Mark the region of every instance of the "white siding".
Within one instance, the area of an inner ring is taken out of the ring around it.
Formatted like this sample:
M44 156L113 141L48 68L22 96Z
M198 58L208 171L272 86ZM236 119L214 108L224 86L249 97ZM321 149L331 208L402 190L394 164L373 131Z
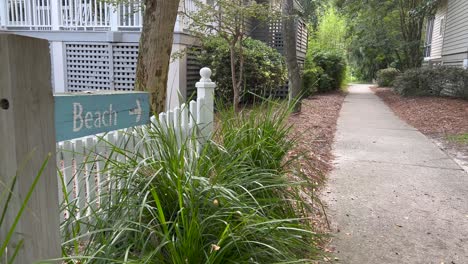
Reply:
M434 26L432 34L431 58L432 59L440 59L442 56L442 50L444 35L445 27L447 19L446 20L447 14L447 1L443 1L437 11L435 17L434 22ZM444 20L446 22L441 22Z
M468 0L449 0L448 7L446 27L444 39L443 51L443 55L446 56L453 54L458 54L467 53L468 49Z

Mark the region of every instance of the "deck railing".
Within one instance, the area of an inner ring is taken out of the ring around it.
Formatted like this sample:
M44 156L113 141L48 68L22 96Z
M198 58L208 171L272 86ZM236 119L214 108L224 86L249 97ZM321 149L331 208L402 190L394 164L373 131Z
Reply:
M114 31L135 30L141 30L143 23L143 17L144 7L141 0L129 0L116 4L112 4L103 0L0 0L0 26L8 29L33 30L110 30ZM181 0L179 11L192 12L196 10L196 6L193 0ZM175 29L182 31L188 29L189 20L183 15L179 15Z

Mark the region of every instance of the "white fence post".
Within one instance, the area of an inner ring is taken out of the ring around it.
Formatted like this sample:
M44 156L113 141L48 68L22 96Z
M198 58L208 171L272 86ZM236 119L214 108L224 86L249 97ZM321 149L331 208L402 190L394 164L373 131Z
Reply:
M197 122L200 129L202 141L208 140L211 135L213 131L214 113L214 91L216 84L210 80L212 72L210 69L205 67L200 70L201 77L200 81L196 83L197 91L198 110L197 113Z
M48 41L10 34L0 34L0 112L0 182L10 185L12 181L16 180L12 193L12 199L8 205L5 218L0 229L0 241L3 243L9 229L14 228L13 237L8 249L8 256L4 259L9 259L16 248L20 247L15 263L35 263L41 260L60 258L59 211L55 155L56 151L54 117L54 103L51 86L50 75L51 68ZM49 156L49 159L38 182L16 227L14 223L21 206L41 169L42 165ZM4 185L0 185L0 191L2 195L10 190ZM0 208L5 208L5 199L0 199Z
M7 26L8 18L8 9L7 2L9 1L3 0L1 1L0 2L0 28L6 27Z
M52 65L53 75L52 73L53 81L52 79L53 84L53 88L55 93L59 93L66 92L67 90L66 78L67 74L66 70L66 63L65 44L62 42L50 41L50 51L52 59Z

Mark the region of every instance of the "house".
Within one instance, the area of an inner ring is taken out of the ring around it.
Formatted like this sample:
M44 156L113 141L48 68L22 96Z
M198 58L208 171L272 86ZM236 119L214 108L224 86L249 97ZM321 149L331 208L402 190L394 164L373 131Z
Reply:
M93 0L0 0L0 30L49 40L50 44L52 67L52 84L54 92L107 91L133 91L139 42L143 20L143 11L142 0L126 0L119 4L110 5L111 1ZM199 78L199 70L201 66L197 63L195 54L187 53L186 55L171 62L168 83L167 107L171 108L179 104L179 100L185 100L188 92L195 87L195 83ZM181 51L190 46L195 45L196 39L190 34L189 29L190 20L181 13L177 19L174 30L173 53ZM278 23L272 23L264 33L264 41L281 51L282 44L280 28ZM298 54L305 54L305 49L307 42L307 34L305 25L298 23L301 27L298 44ZM187 13L196 11L196 6L193 0L181 0L179 10Z
M442 0L438 8L434 17L428 20L426 32L426 39L424 51L424 61L430 65L439 65L463 67L468 68L468 1L464 0Z

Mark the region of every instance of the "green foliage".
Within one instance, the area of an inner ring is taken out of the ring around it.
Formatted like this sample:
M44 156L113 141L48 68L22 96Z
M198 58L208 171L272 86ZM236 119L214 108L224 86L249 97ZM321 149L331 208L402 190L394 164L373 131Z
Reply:
M464 133L464 134L455 135L447 136L448 140L459 143L459 144L463 144L468 145L468 133Z
M317 92L325 92L340 89L345 79L346 75L346 61L343 55L339 53L335 52L315 52L317 53L307 55L305 67L306 71L311 69L320 74L318 81Z
M244 74L247 72L243 65L245 61L243 49L244 42L248 35L250 30L249 25L252 20L266 22L266 21L279 18L277 9L262 1L250 1L247 3L243 0L213 0L208 2L199 0L195 0L195 4L197 8L196 12L192 12L188 15L191 19L191 32L203 41L207 35L215 34L228 45L231 56L230 55L231 74L229 74L232 83L231 87L233 91L232 99L234 107L237 108L241 100L242 89L245 88L245 81Z
M432 68L419 68L407 70L395 80L394 87L396 92L404 96L448 96L468 99L468 71L460 68L446 67L436 67Z
M318 24L317 30L313 31L310 38L309 45L310 53L330 51L331 52L345 54L347 46L346 32L347 32L346 24L346 20L340 15L336 11L334 7L329 7L326 11L320 18Z
M346 57L345 57L347 45L346 32L346 21L341 15L337 13L334 7L330 6L319 19L318 25L316 30L312 32L306 57L305 68L303 78L303 88L305 95L309 95L315 92L324 92L339 89L345 80L346 70Z
M305 70L304 69L303 76L303 90L302 88L305 97L312 95L318 91L320 82L320 78L323 74L323 69L319 67L313 67Z
M422 39L424 28L424 19L432 15L437 7L439 0L390 1L372 0L365 1L357 0L336 0L335 2L341 13L345 15L349 26L347 35L350 41L349 50L349 62L352 68L353 75L358 79L369 81L375 79L378 70L390 67L402 70L421 66L422 58Z
M260 41L247 38L242 42L243 48L243 54L245 59L244 66L245 72L244 74L243 87L241 91L241 102L249 102L255 99L254 94L266 97L275 93L276 89L285 83L287 71L283 57L275 50ZM202 43L202 52L199 58L201 64L211 68L213 72L212 78L217 84L215 92L217 98L224 102L232 101L233 95L231 72L231 64L230 51L227 43L221 37L206 37ZM237 66L240 61L236 61Z
M396 78L400 73L399 70L398 70L394 68L388 68L380 70L377 73L377 84L381 87L392 87L394 82Z
M89 231L86 235L72 237L64 243L64 252L76 252L64 259L82 263L278 263L308 262L317 257L316 238L306 218L310 208L300 199L300 190L310 185L300 174L296 175L298 180L293 181L286 176L285 157L293 144L286 138L289 128L285 121L290 112L286 104L271 103L245 112L237 113L233 109L219 112L223 121L214 136L214 140L198 151L192 140L180 142L181 135L174 128L162 129L160 124L153 126L147 131L145 140L137 143L149 156L144 159L140 156L141 150L133 153L114 145L113 150L127 157L125 162L110 156L105 162L113 164L109 185L119 189L101 196L102 210L93 211L91 219L68 219L74 224L86 225ZM73 249L77 243L79 248L78 253Z
M348 53L352 76L358 80L371 81L376 78L376 72L381 69L392 67L400 69L402 52L400 50L401 39L402 39L399 22L399 13L395 1L370 1L366 3L359 1L347 1L346 4L339 5L341 12L345 14L348 22L348 30L347 35L349 39Z

